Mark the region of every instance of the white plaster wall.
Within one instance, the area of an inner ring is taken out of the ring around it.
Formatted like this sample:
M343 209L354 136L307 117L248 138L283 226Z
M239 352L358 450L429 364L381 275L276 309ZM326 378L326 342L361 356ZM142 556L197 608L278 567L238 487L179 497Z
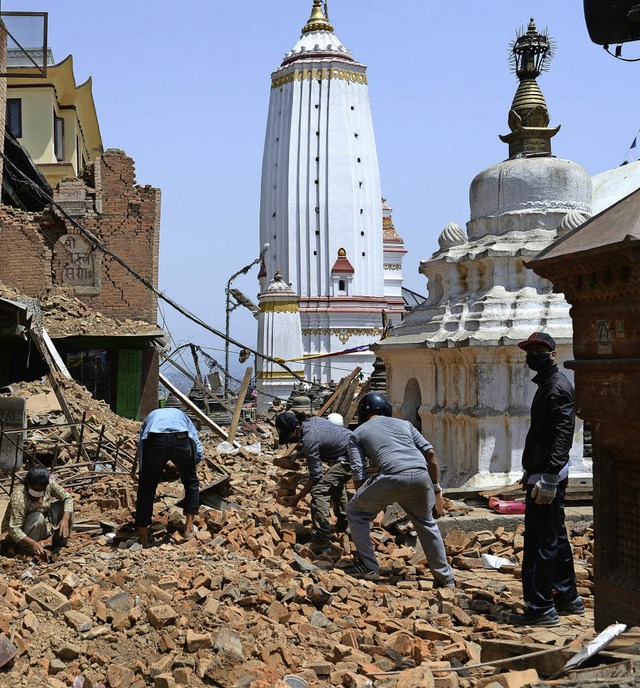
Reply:
M282 359L290 369L299 375L303 375L304 365L299 359L303 356L303 348L300 313L297 309L297 296L281 281L273 281L269 290L260 296L260 311L258 317L258 351L269 357ZM258 393L257 406L259 413L264 413L272 402L274 396L284 400L288 398L299 380L285 369L272 361L257 357L257 380L256 385Z
M409 351L380 351L388 372L387 385L389 396L394 400L394 415L404 417L403 404L408 386L418 382L422 404L419 410L423 434L433 443L440 460L442 483L448 486L481 486L501 484L518 480L522 474L521 453L530 422L530 405L537 386L530 381L535 374L526 366L524 353L514 344L509 346L424 349ZM572 474L591 473L590 461L582 457L583 428L581 419L577 419L572 453ZM572 380L572 372L563 367L563 362L572 358L572 345L560 344L557 348L560 369Z

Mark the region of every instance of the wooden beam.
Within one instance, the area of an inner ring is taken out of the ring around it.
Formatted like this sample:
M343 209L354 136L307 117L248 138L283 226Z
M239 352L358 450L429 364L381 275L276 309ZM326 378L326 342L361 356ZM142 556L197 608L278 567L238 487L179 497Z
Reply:
M168 389L203 423L213 430L218 436L229 442L229 437L227 432L208 417L185 395L163 375L159 373L159 381ZM237 448L241 447L238 442L231 443Z
M229 428L229 441L232 442L234 441L245 397L252 377L253 371L253 367L248 367L245 371L243 380L240 389L238 393L238 397L231 424Z
M206 398L207 394L212 399L221 405L232 415L234 410L226 401L216 395L205 385L197 379L187 370L181 366L171 358L160 352L160 357L165 361L171 364L186 377L194 383L197 387L203 391ZM248 430L253 430L252 426L242 419L241 422Z
M55 377L56 373L71 379L70 375L54 345L43 327L39 328L33 326L29 331L29 335L49 368L49 373L46 375L55 394L64 416L69 425L75 441L78 443L80 452L85 461L92 461L87 452L81 444L81 436L77 426L77 422L74 418L61 389Z
M327 401L317 413L318 416L322 416L333 404L339 395L341 396L345 393L345 388L349 385L353 378L361 372L361 367L356 367L349 376L341 379L336 389Z
M201 373L197 352L194 344L190 343L189 345L191 350L193 360L196 372L197 381L204 385L204 379ZM208 394L204 393L203 396L203 402L205 407L205 411L208 416L212 414L209 405Z
M357 411L360 400L369 390L370 380L366 380L360 393L354 398L348 411L343 417L344 426L348 428L350 424Z

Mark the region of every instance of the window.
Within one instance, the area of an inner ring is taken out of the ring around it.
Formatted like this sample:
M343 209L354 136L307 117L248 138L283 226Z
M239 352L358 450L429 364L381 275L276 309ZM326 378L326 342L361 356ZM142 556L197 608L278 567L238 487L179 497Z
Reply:
M341 291L345 291L346 289L346 284L344 279L340 279L338 283L338 290Z
M56 115L54 110L53 119L54 117L54 151L56 160L61 161L65 160L64 151L64 120Z
M22 137L22 118L21 99L17 98L8 98L6 101L6 127L14 137L18 138Z

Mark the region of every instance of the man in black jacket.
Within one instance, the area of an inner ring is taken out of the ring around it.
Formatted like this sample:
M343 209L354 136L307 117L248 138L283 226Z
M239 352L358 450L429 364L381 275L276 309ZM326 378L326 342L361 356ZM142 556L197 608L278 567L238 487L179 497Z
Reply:
M572 445L575 422L575 392L572 384L556 365L555 341L549 334L535 331L528 339L517 345L526 352L527 365L538 374L532 380L538 387L531 406L531 424L526 438L522 461L524 472L522 483L526 493L524 548L522 571L523 596L526 608L523 614L513 614L510 621L515 625L557 626L560 622L559 614L585 614L584 605L577 592L572 552L565 525L564 501L569 469L569 453Z

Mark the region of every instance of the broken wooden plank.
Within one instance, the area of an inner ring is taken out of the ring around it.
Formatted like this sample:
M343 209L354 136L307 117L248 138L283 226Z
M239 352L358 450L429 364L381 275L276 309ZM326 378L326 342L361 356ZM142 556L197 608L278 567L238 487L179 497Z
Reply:
M336 389L327 401L317 413L318 416L322 416L331 407L338 397L343 395L346 387L350 384L351 380L361 372L361 367L356 367L350 375L340 380Z
M482 665L501 666L509 666L513 669L520 669L535 668L540 676L548 677L560 671L571 657L575 655L577 651L562 647L549 648L541 649L541 645L526 644L516 641L493 639L481 639L480 643L482 650Z
M181 366L172 359L164 354L159 354L163 360L169 363L173 366L193 383L199 389L203 392L204 397L209 397L217 403L221 405L232 415L233 413L233 408L223 399L211 391L208 387L198 380L187 370ZM243 419L239 418L242 425L248 429L253 431L253 427Z
M213 430L218 436L229 442L229 437L227 432L208 417L185 395L163 375L159 374L159 381L176 396L189 410L193 412L199 420ZM236 442L231 443L238 449L241 445Z
M355 396L347 413L343 416L344 420L343 423L345 427L349 427L357 411L358 406L361 398L369 391L369 385L370 381L368 379L364 384L358 395Z
M234 441L245 397L252 377L253 371L253 367L248 367L245 371L243 380L238 394L238 398L229 430L229 441L232 442Z

